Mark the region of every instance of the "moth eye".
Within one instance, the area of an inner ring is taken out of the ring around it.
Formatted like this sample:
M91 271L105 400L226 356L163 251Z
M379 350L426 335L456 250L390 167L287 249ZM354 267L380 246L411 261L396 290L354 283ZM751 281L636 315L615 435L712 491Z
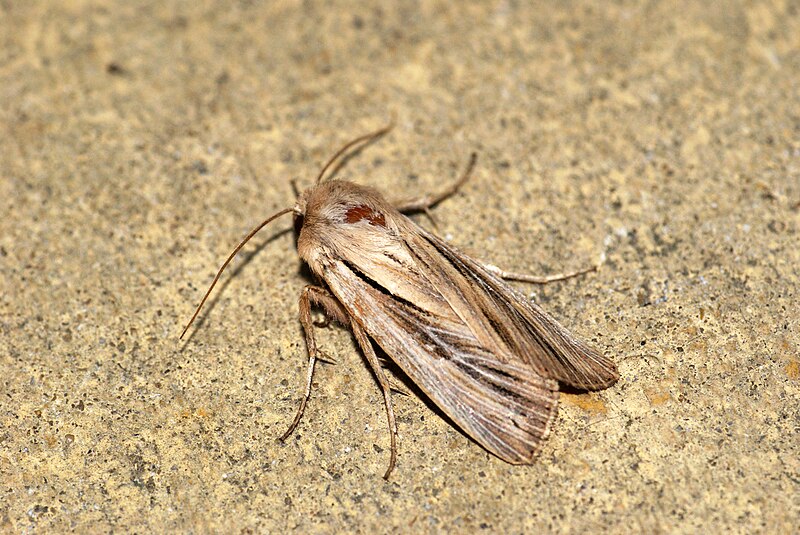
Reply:
M356 223L362 220L367 220L372 225L384 227L386 226L386 222L384 214L377 212L368 206L364 205L358 205L348 208L345 214L345 221L351 224Z
M293 223L295 235L298 235L304 224L304 216L300 215L295 215Z

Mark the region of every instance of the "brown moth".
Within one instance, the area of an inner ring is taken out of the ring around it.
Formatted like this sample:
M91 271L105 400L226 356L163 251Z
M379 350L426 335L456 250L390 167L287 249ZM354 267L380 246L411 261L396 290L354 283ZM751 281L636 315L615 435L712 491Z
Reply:
M614 362L575 337L534 303L505 283L504 279L541 283L565 279L594 269L546 277L510 273L472 259L402 214L427 210L457 191L468 177L475 162L474 153L465 174L443 193L403 202L390 203L375 189L340 180L323 180L323 176L335 160L356 144L372 141L388 131L390 127L353 140L337 152L319 173L315 185L299 194L294 207L279 211L250 232L226 259L180 338L187 332L226 266L249 239L275 218L291 212L295 217L298 255L308 264L319 284L304 287L299 298L300 320L305 333L309 357L304 395L292 424L281 439L288 437L298 424L310 395L315 362L319 357L310 309L317 305L327 317L350 328L376 377L384 396L391 438L390 463L384 477L388 478L395 464L397 430L391 400L391 387L372 344L377 344L427 396L469 436L498 458L513 464L531 464L548 435L556 415L560 384L582 390L600 390L615 384L619 376Z

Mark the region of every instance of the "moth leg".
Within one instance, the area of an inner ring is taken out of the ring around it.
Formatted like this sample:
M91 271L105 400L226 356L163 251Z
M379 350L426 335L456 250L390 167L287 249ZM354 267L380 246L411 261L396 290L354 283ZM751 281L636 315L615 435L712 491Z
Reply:
M459 179L444 190L436 194L428 194L418 198L405 200L393 203L399 212L424 212L430 217L429 209L457 192L460 187L467 181L471 174L476 162L477 154L473 152L470 157L467 167Z
M390 460L388 468L383 477L387 480L395 465L396 461L396 442L397 428L391 398L391 385L384 372L376 355L371 342L363 329L354 319L351 323L351 327L355 337L360 347L375 375L383 393L390 432L391 446Z
M345 310L336 298L331 295L328 291L323 288L316 286L308 286L311 288L316 288L315 293L311 296L312 304L319 306L323 311L323 317L322 321L314 321L314 327L327 327L331 322L335 322L341 325L349 325L349 318Z
M505 271L496 266L489 264L484 264L485 269L505 280L513 280L538 284L546 284L552 282L559 281L571 278L597 270L598 266L594 265L583 269L571 272L546 276L535 276L527 274L517 273Z
M314 326L311 314L311 305L319 305L326 315L341 323L347 322L347 314L338 301L324 288L318 286L308 285L302 290L299 302L300 321L304 331L309 358L305 391L301 402L294 419L285 433L278 439L283 441L290 436L297 426L303 414L311 392L313 374L316 361L320 352L317 348L313 330ZM321 360L329 360L328 358L320 357Z

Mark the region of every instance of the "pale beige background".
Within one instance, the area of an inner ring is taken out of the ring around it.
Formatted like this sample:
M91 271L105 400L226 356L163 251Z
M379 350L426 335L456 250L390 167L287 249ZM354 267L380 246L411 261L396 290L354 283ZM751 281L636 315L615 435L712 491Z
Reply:
M791 531L800 517L800 366L798 324L800 185L800 22L797 2L723 2L709 9L696 2L549 3L507 2L272 3L266 2L0 2L0 532L258 532L295 528L305 532L586 532ZM452 178L474 149L481 155L475 175L462 192L436 210L441 233L472 253L509 269L540 273L583 267L604 252L608 259L600 273L543 288L521 286L568 326L617 360L623 377L616 387L598 394L564 397L556 430L537 465L514 468L490 456L443 420L417 396L395 396L400 432L398 467L389 483L381 479L389 455L380 393L348 333L337 328L321 330L320 344L339 364L319 366L313 398L296 435L283 446L275 441L291 420L302 390L306 354L297 319L297 294L305 282L289 235L260 235L231 273L191 340L181 345L176 337L215 270L238 238L263 217L292 203L291 178L309 183L322 161L345 141L386 123L394 113L397 119L393 133L350 161L340 175L398 195L426 191Z

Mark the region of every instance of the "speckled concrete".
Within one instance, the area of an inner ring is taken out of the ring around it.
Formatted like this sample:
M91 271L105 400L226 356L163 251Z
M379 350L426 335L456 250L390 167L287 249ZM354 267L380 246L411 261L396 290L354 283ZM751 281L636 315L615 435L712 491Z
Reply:
M0 532L264 532L296 528L302 532L699 532L786 533L797 528L800 511L800 379L798 283L800 279L800 18L797 3L654 3L531 5L527 2L339 4L324 3L111 2L0 2ZM494 458L451 426L415 394L395 397L400 433L398 467L389 482L380 479L389 457L381 395L347 331L332 327L319 331L320 344L338 363L318 367L313 396L296 434L284 445L275 441L292 419L302 391L306 355L297 318L297 296L305 282L285 220L258 238L229 273L190 339L182 344L177 336L220 262L251 225L293 201L291 178L308 185L323 160L345 141L384 124L395 115L395 131L348 162L339 175L399 195L431 190L455 175L475 149L479 168L462 192L436 209L439 231L470 252L509 269L540 273L583 267L605 253L606 264L595 274L542 288L519 285L568 326L616 359L623 375L617 386L602 393L564 396L557 426L537 465L516 468Z

